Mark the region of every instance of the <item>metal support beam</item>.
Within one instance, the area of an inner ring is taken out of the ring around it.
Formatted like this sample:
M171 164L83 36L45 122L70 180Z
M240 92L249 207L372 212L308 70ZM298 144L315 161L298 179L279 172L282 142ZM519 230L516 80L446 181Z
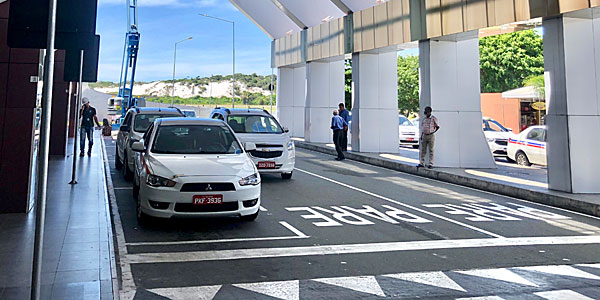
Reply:
M308 27L288 9L280 2L277 0L271 0L275 6L276 6L289 18L299 27L303 29L307 29Z
M346 4L341 1L343 0L330 0L336 7L346 14L349 14L354 12L346 5Z

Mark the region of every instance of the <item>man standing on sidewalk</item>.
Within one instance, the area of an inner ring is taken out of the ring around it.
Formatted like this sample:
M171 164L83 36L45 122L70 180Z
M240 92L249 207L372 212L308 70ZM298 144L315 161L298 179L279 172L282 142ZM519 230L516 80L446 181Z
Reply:
M429 159L427 167L432 169L434 161L434 148L435 138L434 133L441 127L438 125L438 121L436 117L432 115L432 108L428 106L424 109L425 117L420 123L421 124L420 133L421 131L420 145L420 162L419 167L423 167L425 163L425 158L428 148L429 150Z
M340 161L345 159L342 149L342 144L341 146L343 136L343 132L345 127L347 128L347 124L345 120L338 115L338 111L334 109L333 114L331 128L333 131L333 139L335 146L336 151L338 155L336 160Z
M350 114L345 108L345 107L344 103L339 103L339 116L347 123L345 124L349 124L350 120ZM341 143L342 149L342 151L347 151L348 139L348 126L350 125L346 125L343 131L342 141Z
M90 106L89 99L85 97L82 100L83 105L80 111L81 120L80 139L80 156L84 157L85 144L86 134L88 139L88 156L91 156L93 142L94 122L99 128L100 125L96 115L96 109Z

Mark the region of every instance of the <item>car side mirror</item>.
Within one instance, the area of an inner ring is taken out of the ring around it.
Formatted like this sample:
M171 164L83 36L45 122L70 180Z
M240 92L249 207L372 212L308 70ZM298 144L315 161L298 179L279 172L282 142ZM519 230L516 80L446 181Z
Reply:
M121 131L129 132L130 129L129 126L125 125L121 125L120 128Z
M284 127L283 128L283 132L285 133L289 133L290 130L288 129L290 128Z
M134 142L131 147L132 150L136 152L144 152L146 150L143 142L139 141L138 142Z
M256 149L256 144L252 142L246 142L244 147L247 152L250 151L255 151Z

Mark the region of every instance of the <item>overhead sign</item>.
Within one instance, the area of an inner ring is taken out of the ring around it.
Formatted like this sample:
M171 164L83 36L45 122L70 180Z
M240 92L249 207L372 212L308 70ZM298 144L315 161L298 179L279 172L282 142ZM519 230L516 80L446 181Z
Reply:
M546 110L546 103L544 102L535 102L531 104L531 106L532 108L539 111Z

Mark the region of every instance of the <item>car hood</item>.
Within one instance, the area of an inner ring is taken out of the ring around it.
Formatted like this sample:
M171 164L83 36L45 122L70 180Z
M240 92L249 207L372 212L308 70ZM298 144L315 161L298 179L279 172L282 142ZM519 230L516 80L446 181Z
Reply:
M419 132L419 128L416 126L399 126L399 131L401 134L405 132L408 133L417 133Z
M263 133L261 134L236 134L236 135L242 143L251 142L257 144L264 144L281 145L285 148L290 139L289 135L285 133L283 134L267 134Z
M245 153L240 155L156 155L149 158L148 163L153 174L163 177L168 178L199 176L232 176L245 177L256 172L255 166Z
M506 132L488 131L484 131L484 134L486 138L491 139L502 139L507 140L515 135L511 132Z

